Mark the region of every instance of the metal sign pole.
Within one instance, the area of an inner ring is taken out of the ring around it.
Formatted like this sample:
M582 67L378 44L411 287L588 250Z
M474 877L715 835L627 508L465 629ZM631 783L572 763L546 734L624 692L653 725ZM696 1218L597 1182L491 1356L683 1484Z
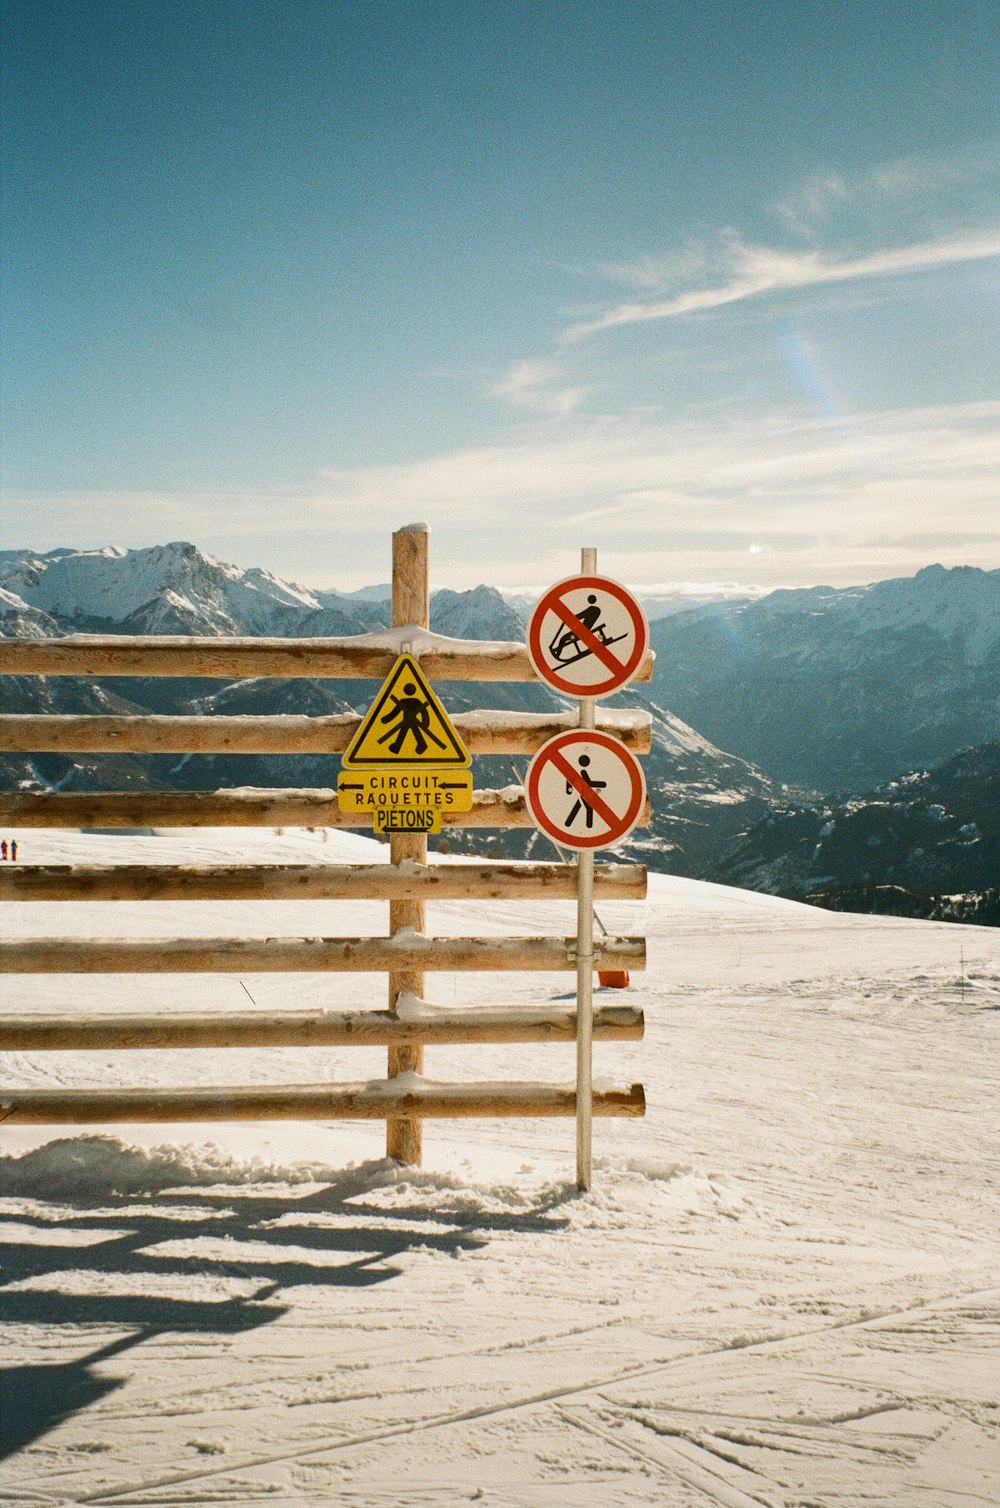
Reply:
M582 850L577 855L577 1009L576 1144L577 1188L583 1192L589 1191L592 1183L592 1102L593 966L594 935L593 931L594 851ZM595 698L581 698L579 704L579 728L592 731L597 723ZM584 548L581 552L581 570L583 574L596 574L596 548Z

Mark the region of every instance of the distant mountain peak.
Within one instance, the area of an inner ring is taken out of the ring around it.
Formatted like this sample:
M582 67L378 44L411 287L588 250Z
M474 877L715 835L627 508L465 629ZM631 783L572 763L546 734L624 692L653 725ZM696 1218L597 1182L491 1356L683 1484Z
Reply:
M850 588L821 587L776 592L759 601L732 606L721 602L654 623L651 636L657 653L653 695L717 744L759 765L773 777L831 791L846 788L865 790L905 767L938 762L959 747L1000 737L1000 570L930 565L914 575Z
M156 634L339 636L383 627L389 622L391 587L387 585L344 594L332 589L316 591L286 580L260 566L245 568L218 559L190 541L180 540L136 550L112 545L90 550L10 551L0 553L0 587L21 600L21 627L8 631L27 632L25 614L42 614L59 624L48 632L95 631ZM468 591L437 590L432 596L432 626L447 637L522 639L523 620L494 588L482 585ZM45 631L38 619L32 632ZM9 602L4 610L7 619L13 609Z

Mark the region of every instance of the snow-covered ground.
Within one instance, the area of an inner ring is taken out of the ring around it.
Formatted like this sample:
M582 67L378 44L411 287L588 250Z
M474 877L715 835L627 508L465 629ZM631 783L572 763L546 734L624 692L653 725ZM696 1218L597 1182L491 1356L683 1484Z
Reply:
M383 1126L282 1124L60 1129L3 1127L0 1166L5 1255L0 1300L6 1458L0 1466L3 1503L443 1505L473 1500L501 1508L576 1508L580 1505L948 1505L996 1503L1000 1489L1000 938L988 929L827 914L778 899L652 875L648 902L598 906L609 931L647 933L651 965L624 997L645 1007L646 1041L595 1046L596 1076L646 1086L645 1121L595 1121L595 1191L576 1194L572 1121L426 1122L424 1170L403 1171L383 1161ZM249 1008L384 1003L383 976L7 977L4 1010ZM384 903L11 905L6 935L352 934L387 930ZM8 1054L2 1084L310 1082L382 1076L383 1050ZM19 860L384 859L386 850L351 834L192 832L122 837L22 831ZM429 1049L429 1077L573 1079L573 1047ZM570 903L451 903L429 907L431 932L573 933ZM427 995L441 1004L549 1001L572 990L570 975L430 975Z

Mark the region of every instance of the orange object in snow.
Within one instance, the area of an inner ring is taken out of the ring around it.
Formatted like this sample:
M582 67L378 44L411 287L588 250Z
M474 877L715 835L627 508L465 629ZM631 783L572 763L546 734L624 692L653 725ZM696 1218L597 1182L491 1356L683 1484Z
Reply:
M621 989L629 987L630 980L628 972L623 970L610 970L608 971L598 971L598 979L600 987Z

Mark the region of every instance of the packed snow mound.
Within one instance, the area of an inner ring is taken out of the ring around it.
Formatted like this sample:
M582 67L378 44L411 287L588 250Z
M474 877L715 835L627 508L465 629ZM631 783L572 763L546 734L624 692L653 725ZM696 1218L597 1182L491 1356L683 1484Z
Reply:
M530 1216L582 1230L656 1228L668 1217L682 1215L739 1217L753 1208L744 1196L719 1176L663 1159L643 1157L596 1157L596 1188L584 1197L571 1180L554 1176L553 1166L534 1160L510 1168L499 1158L490 1177L470 1180L461 1171L408 1169L390 1159L370 1160L338 1168L311 1161L276 1163L257 1157L242 1160L214 1144L135 1146L109 1134L58 1138L21 1155L0 1156L0 1197L41 1199L81 1205L197 1189L323 1186L326 1207L342 1204L388 1218L414 1217L471 1229L486 1221L495 1230Z
M256 1158L241 1162L212 1144L195 1147L166 1145L145 1149L106 1135L58 1138L25 1154L0 1157L0 1196L24 1195L82 1203L123 1195L136 1196L183 1188L314 1182L321 1170L304 1163L279 1167Z

